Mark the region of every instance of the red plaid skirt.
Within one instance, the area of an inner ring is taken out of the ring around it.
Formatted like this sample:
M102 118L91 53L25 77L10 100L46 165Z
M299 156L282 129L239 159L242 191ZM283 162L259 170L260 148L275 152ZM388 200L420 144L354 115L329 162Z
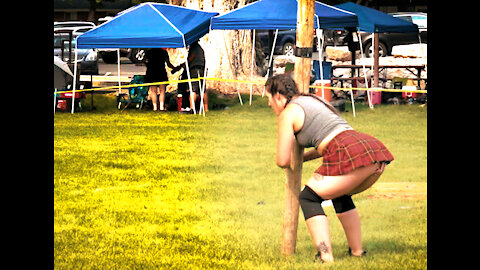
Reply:
M355 169L360 167L382 162L389 163L394 160L393 156L385 146L377 139L372 136L352 130L347 130L337 135L327 144L322 153L323 159L323 164L314 172L326 176L333 176L346 174Z

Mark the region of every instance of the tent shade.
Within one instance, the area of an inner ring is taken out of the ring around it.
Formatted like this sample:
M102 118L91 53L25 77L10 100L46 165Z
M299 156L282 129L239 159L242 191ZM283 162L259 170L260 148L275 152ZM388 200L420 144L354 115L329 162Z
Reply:
M280 29L282 30L295 29L297 24L297 9L298 5L297 0L261 0L236 9L219 16L211 18L211 29L232 29L236 30L245 29L260 29L267 30ZM350 12L318 2L315 2L315 13L314 28L319 28L318 21L320 24L320 28L328 29L333 28L358 27L358 22L356 15Z
M209 30L210 18L219 14L216 12L206 12L172 5L152 3L144 3L130 9L125 12L118 15L111 20L81 35L77 39L77 48L175 48L186 47L206 34Z
M418 26L410 22L400 19L394 17L388 14L379 11L374 9L348 2L334 6L354 13L358 16L359 30L370 33L385 33L414 32L418 32Z

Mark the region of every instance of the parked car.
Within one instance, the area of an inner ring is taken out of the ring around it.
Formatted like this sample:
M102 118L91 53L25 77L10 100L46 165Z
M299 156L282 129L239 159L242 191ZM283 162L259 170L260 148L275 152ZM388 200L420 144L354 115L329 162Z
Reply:
M379 33L379 56L386 56L391 55L393 46L400 45L416 44L420 42L417 33ZM389 14L395 17L417 24L419 29L420 37L422 43L427 43L427 14L420 12L398 12ZM330 38L333 44L341 46L347 45L344 40L349 31L346 30L325 30L326 40ZM373 52L372 45L372 39L373 35L370 33L360 32L361 40L364 52L366 57L371 57Z
M120 48L120 57L126 57L130 59L133 63L144 63L146 59L145 58L146 49L142 48ZM111 49L101 48L103 49L98 49L100 56L104 62L108 64L112 64L117 62L118 55L117 54L117 49Z
M86 21L68 21L64 22L54 22L54 31L60 29L61 29L68 30L66 29L74 30L78 28L88 27L92 28L96 27L95 23Z
M279 55L284 55L293 56L295 47L296 39L296 30L294 29L292 30L279 30L278 33L274 51L274 54ZM264 49L264 54L269 56L271 51L268 51L269 45L269 30L256 30L256 38L260 40L262 45ZM317 42L315 34L314 36L313 51L317 51ZM273 31L273 38L275 34L275 31Z
M65 62L69 63L74 63L76 38L81 33L79 32L73 33L73 30L58 30L54 32L54 55L61 58ZM77 49L77 60L79 64L79 74L87 74L98 75L98 60L97 53L96 49ZM71 44L69 43L71 38Z

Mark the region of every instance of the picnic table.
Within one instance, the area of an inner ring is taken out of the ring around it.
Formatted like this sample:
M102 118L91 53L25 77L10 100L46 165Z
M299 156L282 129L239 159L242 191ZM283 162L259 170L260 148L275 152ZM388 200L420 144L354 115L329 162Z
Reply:
M384 71L386 76L387 69L399 68L403 68L407 70L413 74L419 85L421 80L427 80L427 78L422 78L421 76L422 70L425 70L425 65L379 65L379 72ZM346 81L363 80L366 78L359 76L361 70L359 69L363 69L364 65L351 65L345 64L347 65L336 65L332 66L332 71L338 68L347 68L352 69L353 73L353 77L338 77L332 76L331 79L333 81L339 81L343 88L343 82ZM384 78L379 78L380 81L385 82L389 79L385 79L387 76ZM371 65L365 65L365 69L371 69Z

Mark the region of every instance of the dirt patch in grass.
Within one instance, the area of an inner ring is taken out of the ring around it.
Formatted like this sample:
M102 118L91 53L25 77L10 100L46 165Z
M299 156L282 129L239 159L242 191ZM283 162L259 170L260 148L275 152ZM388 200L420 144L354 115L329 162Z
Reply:
M371 189L370 193L366 198L373 199L427 199L427 183L397 182L393 182L391 183L376 183Z

